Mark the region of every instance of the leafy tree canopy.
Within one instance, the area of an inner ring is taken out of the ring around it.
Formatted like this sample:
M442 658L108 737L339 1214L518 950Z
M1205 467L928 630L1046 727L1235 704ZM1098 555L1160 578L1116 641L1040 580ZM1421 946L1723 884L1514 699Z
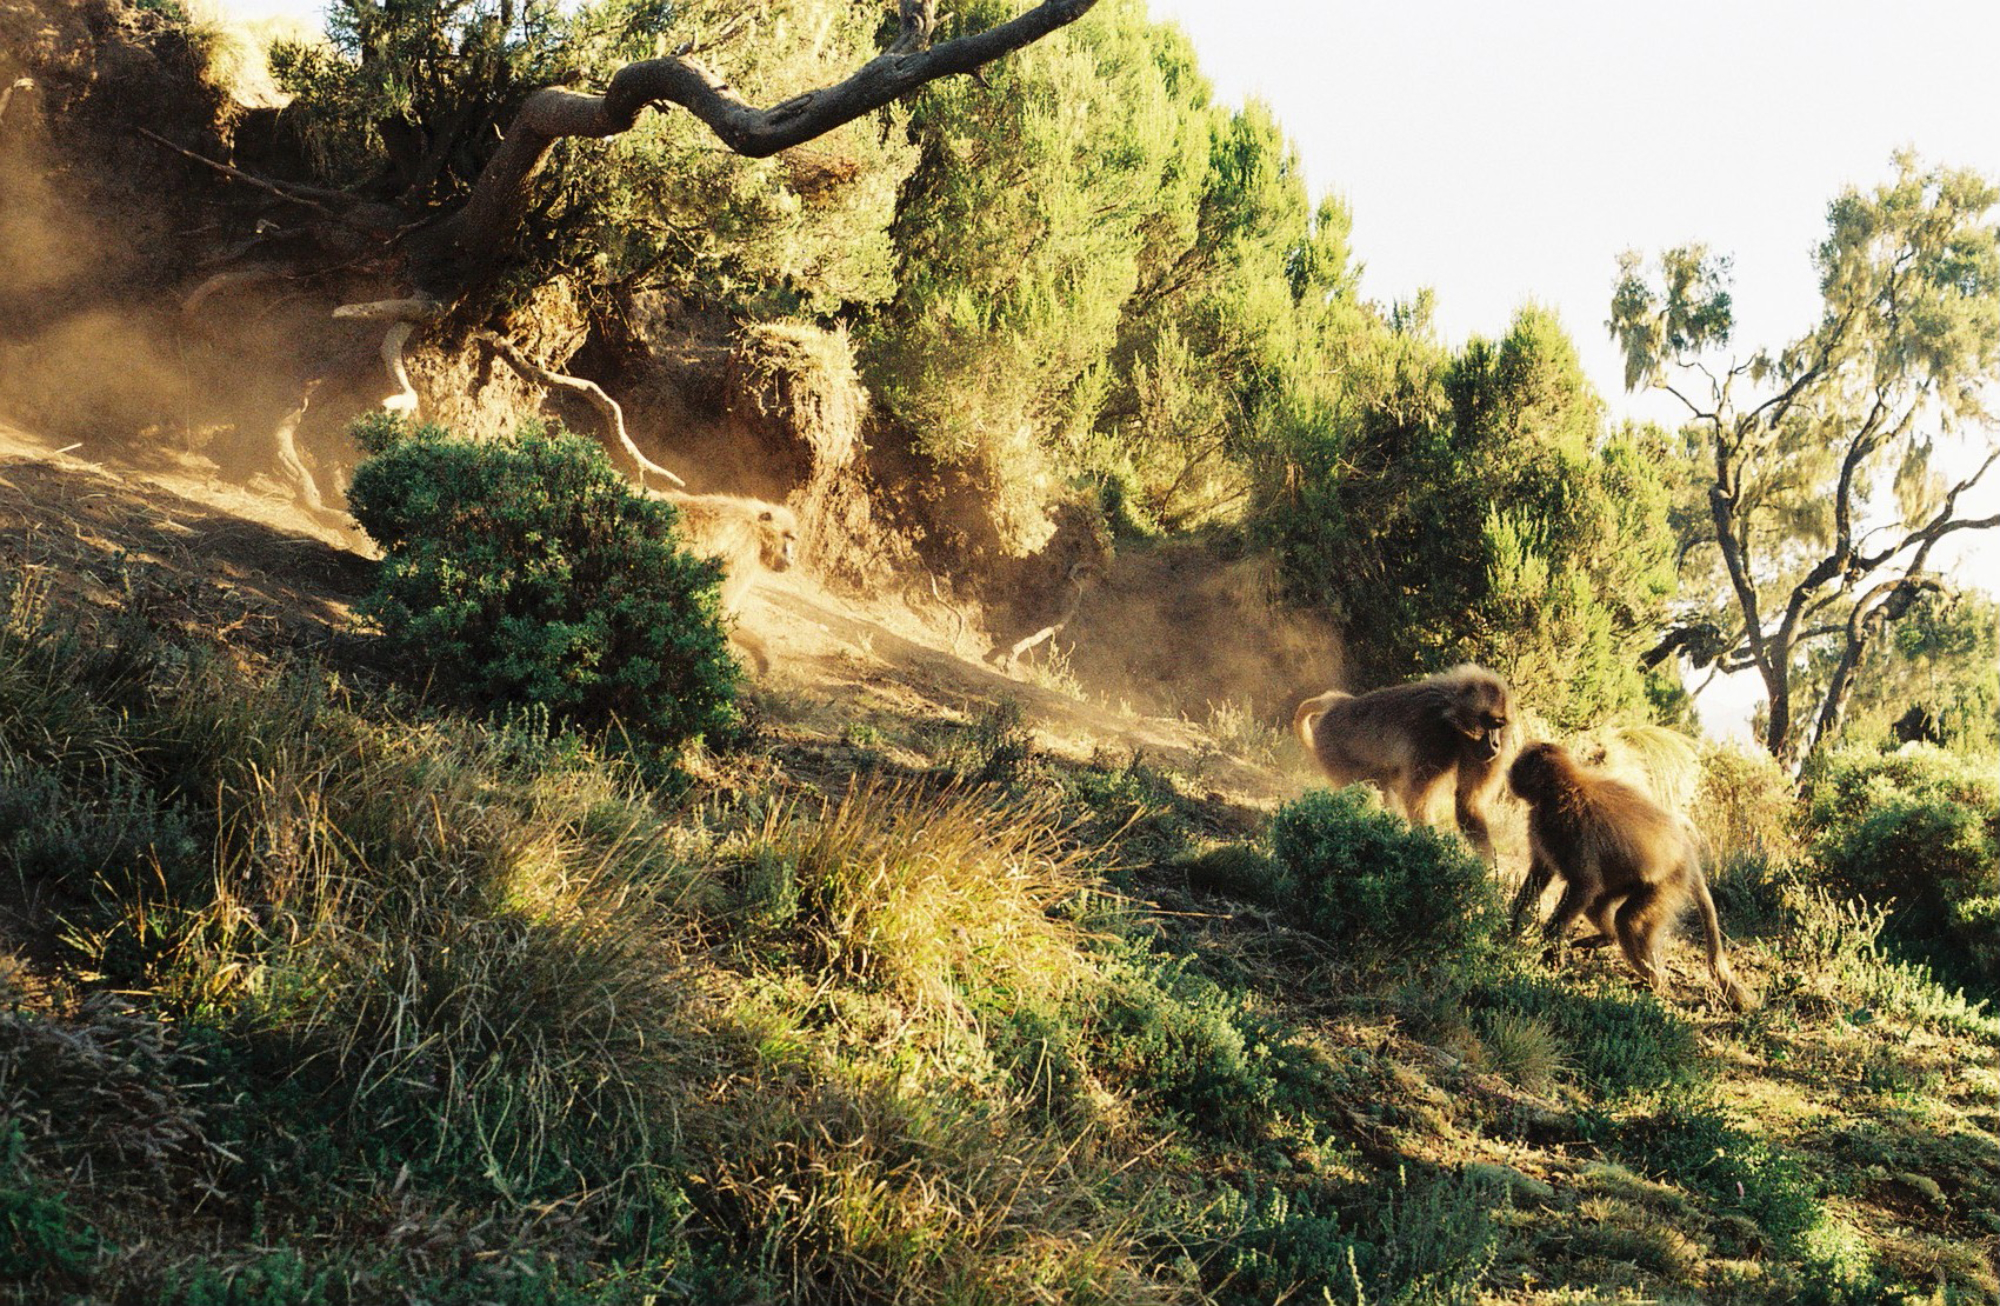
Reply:
M1649 270L1635 254L1624 258L1609 325L1625 352L1627 384L1656 386L1679 398L1689 410L1680 525L1689 598L1679 626L1656 655L1680 649L1729 669L1756 669L1767 692L1763 742L1776 756L1795 762L1837 732L1869 647L1939 584L1930 571L1933 549L1954 532L2000 526L2000 516L1972 518L1961 503L2000 458L1992 399L2000 372L2000 233L1990 215L2000 191L1972 171L1923 167L1913 155L1900 155L1893 180L1867 193L1850 190L1828 206L1828 234L1815 253L1823 304L1820 321L1786 346L1715 365L1733 327L1726 262L1698 245L1670 250ZM1826 669L1810 684L1796 674L1810 657Z

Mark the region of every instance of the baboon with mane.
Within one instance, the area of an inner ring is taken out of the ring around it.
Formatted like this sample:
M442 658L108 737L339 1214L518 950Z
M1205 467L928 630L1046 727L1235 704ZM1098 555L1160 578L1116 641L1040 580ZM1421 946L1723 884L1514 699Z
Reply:
M679 515L679 527L692 552L720 559L725 569L720 595L722 613L731 621L730 638L751 657L760 675L769 671L770 661L764 639L742 628L738 618L744 597L760 570L784 572L794 565L799 526L795 513L782 505L742 496L658 491L659 496L674 505Z
M1294 713L1294 731L1335 787L1371 781L1382 793L1389 809L1411 821L1431 824L1435 796L1449 777L1454 787L1456 824L1490 866L1497 861L1485 811L1502 778L1502 759L1511 741L1512 693L1505 681L1493 671L1467 664L1422 680L1355 695L1336 690L1301 701Z
M1717 912L1700 865L1692 833L1680 819L1633 786L1581 766L1559 745L1542 741L1524 748L1507 773L1511 790L1530 805L1531 870L1512 906L1516 929L1554 876L1563 878L1563 894L1543 933L1557 947L1578 915L1587 916L1604 937L1589 944L1617 941L1635 974L1655 991L1663 986L1662 945L1671 928L1691 903L1700 913L1712 975L1732 1008L1746 1010L1753 999L1728 966Z

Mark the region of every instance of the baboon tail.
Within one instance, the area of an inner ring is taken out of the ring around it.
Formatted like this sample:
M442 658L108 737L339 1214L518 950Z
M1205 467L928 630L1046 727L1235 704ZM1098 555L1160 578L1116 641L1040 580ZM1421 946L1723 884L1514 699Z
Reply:
M1316 743L1313 731L1317 720L1329 706L1348 695L1340 691L1329 692L1305 699L1296 708L1293 721L1294 732L1307 752L1311 754L1316 752Z
M1733 1010L1743 1012L1756 1004L1747 988L1737 980L1727 961L1719 919L1706 879L1698 864L1690 863L1690 874L1694 900L1701 918L1711 972Z

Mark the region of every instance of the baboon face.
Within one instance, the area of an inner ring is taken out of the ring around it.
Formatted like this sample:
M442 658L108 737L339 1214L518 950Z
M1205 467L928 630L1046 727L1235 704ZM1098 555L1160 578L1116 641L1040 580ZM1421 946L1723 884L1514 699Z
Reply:
M780 572L790 569L794 564L797 529L795 520L789 512L767 509L759 513L760 560L769 571Z
M1451 724L1472 742L1471 755L1480 762L1490 761L1499 756L1505 746L1511 704L1505 687L1496 681L1475 681L1468 684L1466 695L1450 714Z

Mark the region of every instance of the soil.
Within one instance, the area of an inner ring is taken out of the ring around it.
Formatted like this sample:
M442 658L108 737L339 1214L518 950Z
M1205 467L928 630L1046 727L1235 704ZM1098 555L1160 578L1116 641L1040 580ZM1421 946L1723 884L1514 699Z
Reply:
M364 655L368 637L355 622L354 606L371 582L372 548L358 528L309 513L275 482L232 483L200 455L152 458L142 467L57 443L0 420L0 567L17 576L42 578L53 601L107 610L135 599L155 618L223 641L243 656L264 657L335 648ZM910 605L899 594L872 600L835 594L815 580L810 558L798 570L759 577L741 619L770 648L773 669L752 688L753 699L777 750L824 752L875 719L967 721L1011 699L1040 747L1070 757L1140 758L1199 778L1215 800L1266 808L1299 788L1295 777L1220 752L1208 733L1185 720L1136 713L1116 701L1091 700L1011 676L979 661L986 645L944 602Z

